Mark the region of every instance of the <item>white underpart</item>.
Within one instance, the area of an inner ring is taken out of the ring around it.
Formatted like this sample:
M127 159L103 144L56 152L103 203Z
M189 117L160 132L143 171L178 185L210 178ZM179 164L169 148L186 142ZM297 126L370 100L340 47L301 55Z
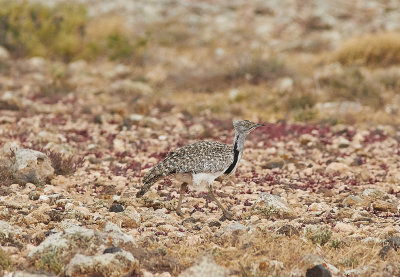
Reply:
M208 185L213 183L215 179L222 175L224 171L219 171L221 172L209 173L201 173L193 174L192 177L192 181L193 187L196 191L197 190L203 191L208 189Z

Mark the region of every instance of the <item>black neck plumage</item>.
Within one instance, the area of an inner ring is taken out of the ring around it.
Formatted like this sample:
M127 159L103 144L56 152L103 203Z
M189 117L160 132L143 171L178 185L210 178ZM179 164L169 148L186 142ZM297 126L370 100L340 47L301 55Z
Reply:
M236 137L234 145L234 159L232 163L224 173L225 174L230 174L232 172L236 165L238 161L239 155L238 144L238 140Z

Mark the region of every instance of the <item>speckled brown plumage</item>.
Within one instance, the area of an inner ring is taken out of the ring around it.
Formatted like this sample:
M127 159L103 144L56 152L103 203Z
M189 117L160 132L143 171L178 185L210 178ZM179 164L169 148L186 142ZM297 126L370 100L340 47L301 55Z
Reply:
M222 206L214 196L212 190L212 182L219 176L226 174L232 174L235 170L241 158L244 148L244 142L247 135L253 130L263 124L256 124L246 120L234 122L235 136L233 145L228 145L220 142L210 141L201 141L179 148L174 151L169 153L167 157L150 170L143 178L143 185L136 196L140 197L148 191L152 185L160 179L172 175L179 177L185 177L185 180L181 187L187 185L187 183L193 183L196 185L203 183L208 183L209 192L212 199L217 202L218 206ZM228 215L228 211L223 208L224 214ZM181 196L178 207L180 213Z

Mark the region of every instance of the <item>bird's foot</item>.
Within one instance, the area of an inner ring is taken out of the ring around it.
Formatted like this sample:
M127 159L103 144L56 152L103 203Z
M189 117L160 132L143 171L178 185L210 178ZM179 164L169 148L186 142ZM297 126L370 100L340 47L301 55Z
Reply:
M181 210L182 209L176 209L176 211L177 215L178 215L183 218L184 216L184 215Z

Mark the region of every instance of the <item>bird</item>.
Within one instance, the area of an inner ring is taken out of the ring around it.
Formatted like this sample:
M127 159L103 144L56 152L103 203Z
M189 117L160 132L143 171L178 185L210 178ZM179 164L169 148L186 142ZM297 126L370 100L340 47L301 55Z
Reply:
M177 205L176 212L179 216L183 216L181 208L183 197L187 187L189 184L198 187L207 186L209 199L215 202L222 211L225 218L232 219L234 215L225 208L219 201L214 194L213 183L215 179L223 175L232 175L236 170L243 154L245 141L246 137L255 129L265 125L260 123L254 123L248 120L238 120L233 121L234 133L233 145L230 145L216 141L199 141L182 147L168 153L164 160L157 164L146 173L142 180L142 186L136 195L137 199L141 197L160 179L170 176L181 182L179 199Z

